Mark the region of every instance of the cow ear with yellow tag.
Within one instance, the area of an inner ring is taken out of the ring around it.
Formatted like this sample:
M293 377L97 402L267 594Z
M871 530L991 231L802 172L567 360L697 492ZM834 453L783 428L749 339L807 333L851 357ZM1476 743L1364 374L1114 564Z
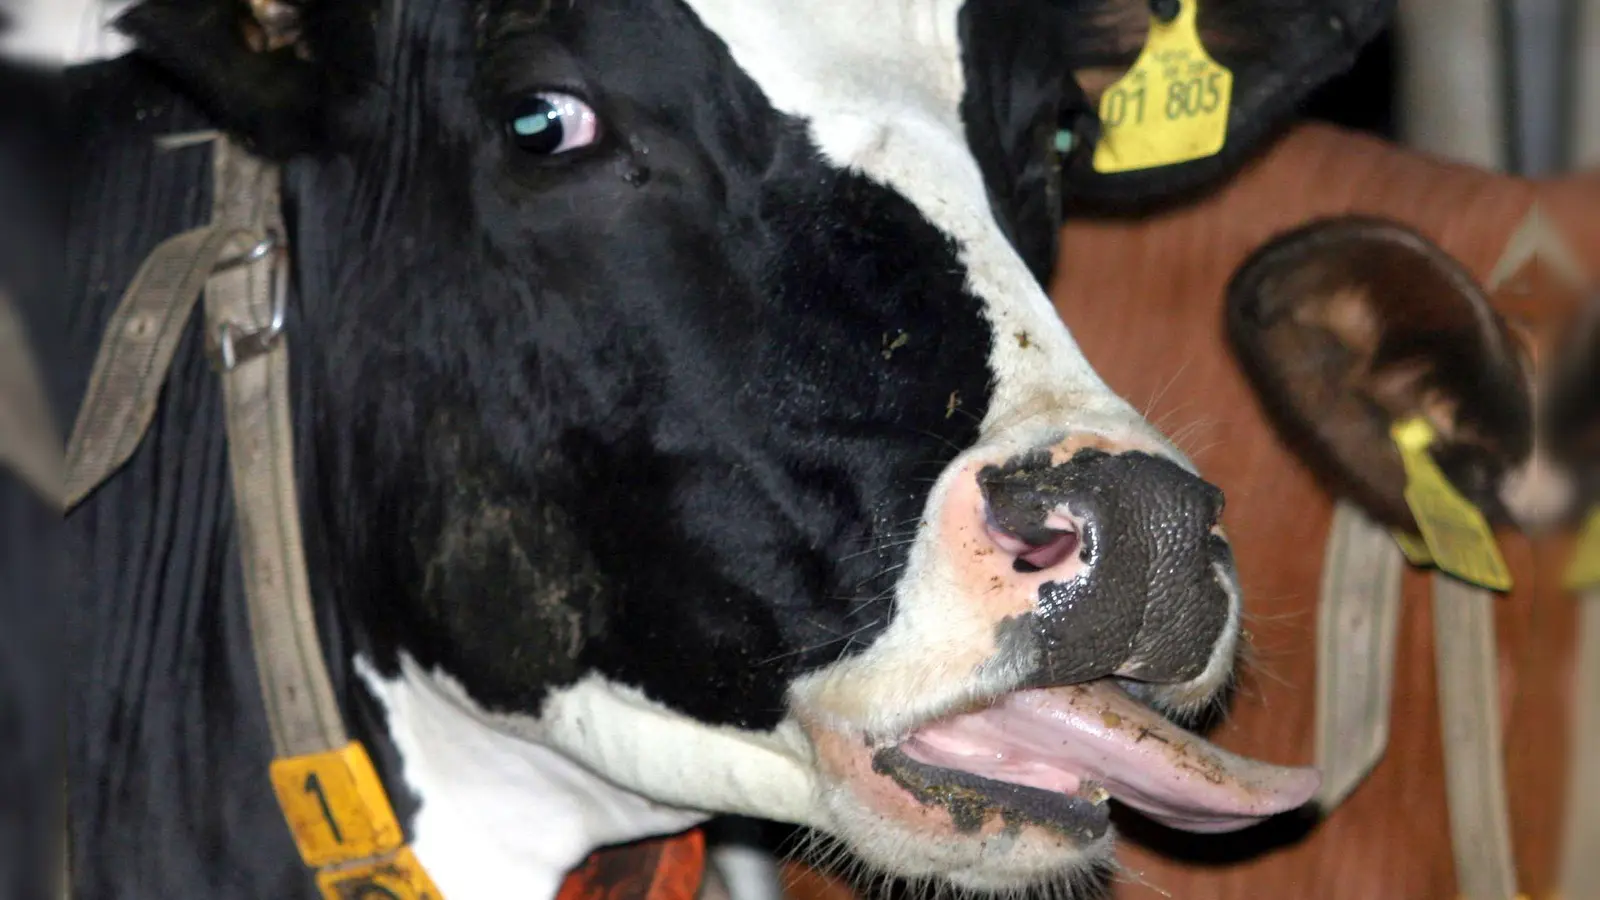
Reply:
M1228 329L1234 348L1269 417L1333 492L1351 500L1396 532L1415 537L1407 557L1430 562L1484 586L1503 586L1507 580L1489 529L1510 522L1506 487L1533 453L1532 366L1473 278L1455 260L1417 232L1393 222L1363 217L1341 217L1315 222L1279 236L1256 251L1235 274L1228 293Z
M1158 202L1221 178L1293 114L1312 91L1353 64L1362 47L1381 30L1391 14L1391 0L1104 0L1088 4L1062 4L1059 46L1076 84L1098 115L1099 138L1085 141L1079 128L1070 143L1083 146L1063 167L1062 194L1067 203L1127 209Z

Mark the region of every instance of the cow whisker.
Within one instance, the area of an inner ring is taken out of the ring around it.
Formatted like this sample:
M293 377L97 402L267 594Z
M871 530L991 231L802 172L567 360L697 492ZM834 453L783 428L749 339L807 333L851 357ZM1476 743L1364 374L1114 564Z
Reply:
M762 665L768 664L828 647L838 643L847 641L867 630L877 627L885 621L887 617L878 617L844 635L837 635L816 643L777 654L757 662Z
M862 550L840 557L839 562L849 561L869 554L915 543L916 539L915 534L899 540L893 540L875 544Z
M1119 882L1134 885L1145 888L1171 900L1173 894L1145 877L1143 873L1128 866L1119 860L1113 859L1108 865L1114 879Z
M1193 360L1192 356L1183 362L1173 374L1159 390L1155 392L1145 406L1143 411L1144 417L1149 418L1151 412L1160 401L1182 376Z

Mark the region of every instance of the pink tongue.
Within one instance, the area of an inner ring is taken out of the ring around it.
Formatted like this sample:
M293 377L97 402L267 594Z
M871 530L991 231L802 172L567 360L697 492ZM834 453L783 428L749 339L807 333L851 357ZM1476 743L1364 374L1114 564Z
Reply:
M1314 769L1271 765L1232 754L1175 725L1107 680L1089 684L1014 693L988 709L943 720L916 731L900 748L918 762L1045 790L1072 793L1098 782L1115 798L1172 827L1195 832L1234 831L1306 803L1319 787L1320 775Z

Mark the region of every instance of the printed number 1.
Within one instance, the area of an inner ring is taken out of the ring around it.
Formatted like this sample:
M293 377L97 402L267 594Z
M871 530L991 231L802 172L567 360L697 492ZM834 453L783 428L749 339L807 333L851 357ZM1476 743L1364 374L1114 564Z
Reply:
M307 777L304 784L304 790L308 793L315 795L334 838L337 843L343 843L342 833L328 803L323 787L316 772L311 772Z
M1106 113L1104 120L1105 126L1114 128L1123 124L1132 105L1137 104L1133 120L1137 125L1143 122L1145 90L1142 85L1136 89L1129 91L1119 86L1111 88L1106 103Z

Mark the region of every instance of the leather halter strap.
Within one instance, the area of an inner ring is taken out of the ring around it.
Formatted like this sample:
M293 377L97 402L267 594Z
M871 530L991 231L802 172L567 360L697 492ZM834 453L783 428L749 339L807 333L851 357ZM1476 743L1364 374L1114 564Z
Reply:
M1317 765L1325 770L1325 787L1317 803L1330 813L1358 786L1381 757L1388 741L1401 570L1399 551L1383 528L1343 501L1337 507L1327 550L1319 611L1318 652ZM1497 681L1498 662L1493 617L1494 595L1438 572L1432 579L1436 658L1448 804L1458 886L1463 900L1518 900L1519 895L1511 841ZM1600 591L1581 597L1567 813L1558 897L1600 897L1600 741Z
M67 451L65 500L71 509L126 462L149 429L172 358L201 292L205 292L207 333L223 386L231 472L252 638L275 756L288 756L336 749L349 741L317 638L300 532L288 398L288 350L281 338L282 294L287 265L278 200L278 171L219 138L215 142L213 219L210 225L165 240L144 262L109 323ZM254 338L253 353L239 351Z
M1600 897L1600 589L1580 596L1576 675L1573 694L1575 719L1570 741L1567 812L1562 868L1560 876L1561 896L1567 898Z
M1390 714L1399 621L1403 559L1390 533L1351 502L1341 500L1336 503L1324 558L1317 628L1317 697L1315 766L1323 773L1323 784L1315 800L1320 809L1331 812L1366 778L1384 754L1390 735Z
M1362 782L1383 755L1388 741L1402 570L1400 551L1391 535L1350 504L1338 504L1326 556L1319 611L1318 652L1317 763L1329 772L1327 786L1317 800L1324 812L1331 812ZM1432 580L1437 671L1448 805L1458 887L1462 900L1514 900L1519 897L1510 840L1498 695L1493 673L1498 672L1491 593L1438 573Z
M1470 900L1510 900L1518 895L1507 798L1498 683L1498 658L1493 606L1497 597L1487 590L1461 582L1442 572L1433 576L1433 618L1447 795L1459 893Z

